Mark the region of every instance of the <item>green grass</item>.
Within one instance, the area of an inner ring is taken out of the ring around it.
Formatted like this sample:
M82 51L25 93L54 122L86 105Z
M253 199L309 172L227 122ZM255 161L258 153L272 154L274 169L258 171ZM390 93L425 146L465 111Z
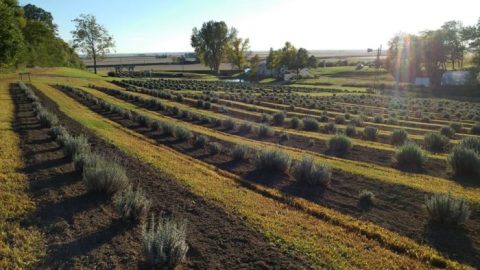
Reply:
M298 205L294 207L279 202L283 195L277 191L253 184L248 188L236 182L245 180L210 165L177 152L156 142L117 124L94 113L59 91L45 85L39 85L42 92L54 100L63 112L93 131L99 136L112 143L127 153L134 156L155 167L174 180L185 183L196 193L223 207L230 213L241 216L247 224L264 233L268 239L285 250L299 252L313 262L313 268L357 269L400 268L427 269L431 267L427 261L440 261L450 268L461 268L456 262L449 261L432 249L425 246L419 245L405 237L400 236L382 228L339 213L330 209L293 197L291 203ZM107 127L103 129L93 128L90 123L98 121L105 122ZM407 250L402 255L389 249L389 244ZM271 196L263 196L266 192ZM315 216L308 213L316 213Z
M360 70L356 70L354 66L348 66L344 67L329 67L325 68L321 67L313 69L310 69L310 72L318 78L309 78L303 79L296 81L296 84L307 85L314 85L331 84L335 85L352 84L356 84L360 83L365 84L373 84L375 77L376 69L366 67ZM393 83L393 77L385 70L381 69L378 73L377 79L379 83Z

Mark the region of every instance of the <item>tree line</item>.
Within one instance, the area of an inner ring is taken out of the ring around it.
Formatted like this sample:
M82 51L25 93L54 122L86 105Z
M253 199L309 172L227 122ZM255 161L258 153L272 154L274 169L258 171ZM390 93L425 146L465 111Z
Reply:
M229 28L224 21L209 21L204 23L200 29L193 28L191 39L191 44L201 62L208 66L210 70L218 74L220 69L220 64L227 59L236 69L241 70L249 65L254 71L260 60L258 55L254 55L250 59L246 59L249 53L249 39L238 37L238 31L234 28ZM288 69L292 69L298 71L305 67L317 67L317 60L313 55L309 55L308 51L303 48L296 49L290 42L286 42L284 47L278 50L271 48L267 60L267 67L272 70L276 70L284 66Z
M449 21L444 23L439 29L424 31L418 34L400 33L394 36L389 42L389 46L385 63L385 67L395 78L398 82L413 82L417 76L422 76L429 77L434 85L440 84L441 78L443 73L448 70L465 69L464 65L465 59L467 54L473 54L472 61L473 66L467 67L477 72L480 68L480 18L476 25L468 26L464 26L460 21Z
M0 5L0 68L19 67L24 65L29 66L41 66L45 67L54 66L82 67L83 63L72 47L70 46L57 35L57 25L54 24L52 14L34 5L29 4L22 7L19 5L17 0L1 0Z

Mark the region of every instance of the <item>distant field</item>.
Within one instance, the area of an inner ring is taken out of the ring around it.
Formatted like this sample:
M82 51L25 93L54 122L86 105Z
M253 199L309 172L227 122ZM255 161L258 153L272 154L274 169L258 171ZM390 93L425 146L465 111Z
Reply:
M19 179L8 194L31 194L22 186L33 181L40 182L32 188L42 191L32 209L34 221L52 222L53 230L48 227L17 233L11 238L38 250L38 254L26 249L19 254L15 249L6 250L10 260L25 259L30 265L47 254L55 266L62 266L65 262L91 266L90 262L77 261L68 254L77 253L77 245L64 245L52 255L46 251L60 235L65 243L82 241L82 249L88 249L92 264L108 263L111 259L131 269L143 261L139 227L125 226L109 202L99 193L88 193L82 180L82 172L52 136L52 132L35 115L35 107L42 106L58 116L58 124L74 135L85 134L95 154L118 158L132 183L143 189L151 200L154 213L169 212L188 221L187 236L188 247L198 252L187 253L183 268L214 268L220 259L225 264L244 260L261 261L270 253L272 269L305 269L474 269L479 263L480 240L478 212L473 212L461 229L450 229L447 239L443 230L435 231L425 207L425 199L440 193L448 193L455 199L463 198L473 209L480 204L480 188L473 178L459 179L449 171L447 155L464 138L480 138L471 129L480 118L479 103L441 99L369 94L365 87L349 87L338 85L315 86L302 84L280 85L267 79L260 85L178 78L155 80L144 78L114 78L69 68L28 69L32 74L31 89L39 97L33 98L23 92L15 74L4 75L0 87L0 93L7 117L0 117L8 145L0 159L13 161L1 173L8 179ZM401 129L406 131L405 138L418 144L425 157L420 170L409 164L402 168L396 159L399 147L392 142L393 133ZM319 80L344 80L359 83L372 79L375 71L367 69L356 71L352 66L312 70ZM450 145L439 152L429 151L423 136L452 124L460 125L449 141ZM316 175L318 182L309 184L298 174L306 156L328 175ZM338 134L345 134L352 145L342 154L332 152L331 143ZM363 201L362 194L367 190L374 195L370 202ZM217 251L217 241L228 248L228 253ZM274 150L280 151L273 156L262 157L262 152ZM98 248L99 234L115 237L102 239L102 248ZM51 207L53 211L36 211L46 204ZM12 207L29 200L15 199ZM389 75L383 72L379 77L386 82ZM365 131L375 129L373 138ZM0 227L8 219L0 217ZM246 239L239 247L237 239ZM239 268L255 268L249 264ZM9 209L0 207L0 214ZM49 246L42 246L43 237ZM359 91L352 94L341 90ZM10 243L0 237L0 243Z
M136 66L135 70L139 71L148 70L166 70L177 71L210 70L202 64L174 65L167 64L172 62L172 57L162 58L156 58L155 54L136 54L123 55L119 54L109 56L96 62L99 66L104 65L115 65L138 64L157 64L159 65ZM312 50L310 53L321 60L331 61L346 60L352 62L361 61L371 61L375 59L376 55L373 53L367 53L366 50ZM267 57L269 51L259 51L257 52L252 52L251 55L258 54L262 60ZM221 64L221 70L232 70L231 64L227 63ZM93 65L93 59L83 58L82 59L85 65ZM101 67L100 70L113 70L113 68L105 68ZM180 53L173 53L172 56L178 56L183 55Z
M384 69L377 70L373 68L365 67L360 70L356 70L356 68L351 66L344 66L340 67L331 67L311 69L309 70L316 78L308 78L297 80L294 84L306 86L308 85L317 86L325 85L328 86L345 88L346 87L360 88L365 89L365 87L372 85L376 83L390 84L394 83L393 77ZM352 90L360 90L358 89L349 89Z

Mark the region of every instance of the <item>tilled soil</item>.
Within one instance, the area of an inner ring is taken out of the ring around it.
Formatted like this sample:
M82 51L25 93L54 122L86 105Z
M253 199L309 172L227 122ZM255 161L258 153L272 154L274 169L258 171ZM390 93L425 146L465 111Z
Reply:
M81 176L59 146L48 134L48 129L41 127L34 116L31 106L15 88L11 90L16 106L16 129L20 136L27 174L31 184L31 194L38 206L38 210L33 219L36 224L44 231L49 253L37 267L44 269L125 269L146 268L142 254L140 241L141 227L124 223L113 210L111 202L100 195L87 193L81 180ZM226 212L220 207L192 193L184 186L163 176L160 172L136 159L131 157L95 136L92 132L59 111L57 105L37 91L45 107L57 115L61 123L72 134L86 134L95 151L114 158L126 167L127 173L134 184L143 188L153 203L152 212L164 216L173 216L187 221L187 241L190 248L182 268L187 269L304 269L309 268L307 263L301 259L284 253L274 246L260 233L247 226L241 219Z
M286 146L302 149L322 154L333 155L332 153L329 153L326 141L315 139L308 139L307 137L298 135L290 135L288 141L280 142L280 132L276 132L274 136L264 138L260 138L252 132L248 134L240 134L237 130L227 131L215 128L224 132L243 136L252 139L265 141L275 143L280 143ZM354 144L350 152L346 155L341 157L345 159L366 162L386 167L391 167L399 170L403 170L405 169L398 166L394 158L394 152L357 145ZM436 159L428 159L425 165L420 169L413 171L415 172L443 178L452 178L452 175L448 172L446 163L444 160ZM228 111L226 114L239 119L256 122L259 121L258 117L252 117L236 111ZM129 100L127 101L141 107L149 107L142 103L143 102ZM389 138L382 138L380 136L378 142L389 144L390 143ZM190 100L185 100L184 103L190 106L196 106L196 103ZM468 184L473 179L464 179L462 180ZM312 145L309 141L315 142ZM290 126L287 122L286 126ZM122 99L117 96L114 97Z
M195 158L212 164L241 176L250 181L266 186L278 189L287 194L297 196L361 219L370 221L388 229L417 241L434 247L450 258L476 266L480 261L479 251L480 247L480 213L474 208L470 219L465 229L446 229L427 223L427 215L424 208L425 196L431 195L421 191L403 186L370 179L357 175L335 170L332 175L332 182L329 188L325 190L320 187L307 187L296 182L291 176L284 174L273 174L255 170L255 166L250 162L234 163L227 154L210 155L206 149L193 147L191 142L179 142L174 139L163 136L158 133L120 116L103 110L97 106L86 104L93 110L103 116L144 135L155 139L159 142ZM363 190L372 191L376 197L373 205L363 205L359 203L358 194ZM222 142L224 149L231 149L233 145Z

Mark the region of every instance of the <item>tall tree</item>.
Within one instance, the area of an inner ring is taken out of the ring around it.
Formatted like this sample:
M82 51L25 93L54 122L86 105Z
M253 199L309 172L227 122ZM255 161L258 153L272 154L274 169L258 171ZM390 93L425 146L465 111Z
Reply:
M250 58L249 63L250 69L250 73L252 77L255 76L257 81L258 79L258 67L260 62L260 58L258 54L255 54L254 56Z
M112 36L108 32L105 27L97 23L95 16L82 14L72 22L76 23L75 24L75 30L71 32L73 37L74 48L78 48L88 56L93 58L94 65L94 69L95 75L97 72L97 60L102 58L111 51L114 47L114 41Z
M0 66L9 66L18 62L20 55L22 51L24 42L22 32L21 30L25 22L24 22L21 10L16 1L0 1Z
M443 31L443 35L447 57L452 66L453 69L455 69L455 64L458 63L458 66L461 68L463 64L464 52L466 48L462 38L463 26L461 22L457 21L448 21L442 25L441 30Z
M465 41L468 45L468 49L472 52L474 53L474 62L479 70L480 68L480 17L476 25L469 26L464 28L462 36Z
M432 81L433 85L439 85L441 80L441 76L446 69L447 53L446 54L447 49L445 43L444 32L440 30L434 31L427 31L422 34L423 42L423 52L424 64L426 72Z
M316 68L318 66L318 62L317 58L313 55L312 55L308 58L307 62L307 66L311 68Z
M387 51L387 57L385 63L387 69L394 77L397 82L412 82L417 77L421 70L422 53L422 41L418 36L402 33L397 33L389 42L389 47Z
M203 24L201 29L193 28L191 38L191 45L195 50L201 61L217 74L219 74L220 65L225 56L229 43L237 32L233 29L229 30L225 22L221 21L220 22L210 21Z
M44 10L43 9L31 4L28 4L23 7L26 20L33 22L38 22L42 23L53 32L57 32L57 25L55 25L53 21L53 17L50 12L48 12Z
M289 68L295 68L297 50L290 42L286 42L283 48L281 48L279 52L280 56L280 62L279 60L280 65L284 65L288 67Z
M248 38L244 39L237 37L235 32L232 36L231 40L228 45L227 55L229 60L238 70L242 70L246 63L246 55L250 47Z
M299 71L307 66L308 58L309 58L308 51L304 48L299 48L297 52L295 57L294 66L292 66L296 69L297 73L297 78L299 74Z
M278 52L274 50L272 49L274 48L270 48L269 53L266 59L266 63L268 70L269 68L273 77L274 70L278 68L279 66L279 61Z

